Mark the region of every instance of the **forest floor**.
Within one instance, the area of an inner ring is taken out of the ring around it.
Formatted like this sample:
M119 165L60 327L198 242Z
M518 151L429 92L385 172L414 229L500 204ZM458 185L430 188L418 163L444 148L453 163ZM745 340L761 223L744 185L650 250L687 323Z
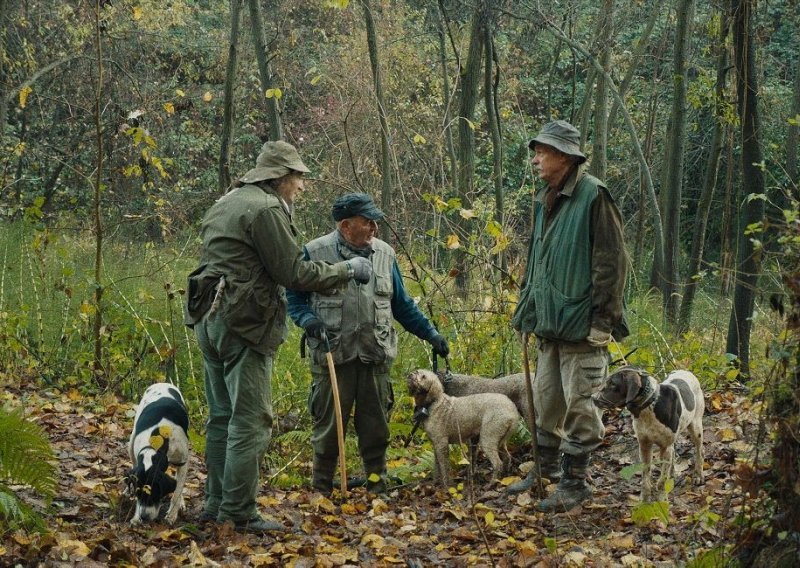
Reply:
M752 457L752 438L757 430L758 410L745 397L731 393L708 393L705 421L705 486L695 488L689 479L693 449L685 437L678 442L676 481L665 517L652 519L654 509L638 507L639 475L620 476L621 469L639 460L628 416L613 414L607 417L607 437L595 454L591 474L596 493L590 503L563 514L539 514L530 493L509 498L502 487L517 478L475 483L475 487L445 492L426 481L397 488L378 498L356 487L345 500L336 491L330 500L306 487L280 491L265 485L260 492L259 507L266 517L283 523L288 530L284 534L260 536L237 534L230 525L200 524L196 520L201 511L204 468L201 457L193 455L185 495L187 507L175 528L157 523L131 528L132 502L121 495L123 475L129 466L126 447L134 406L113 396L89 400L76 391L62 392L30 386L8 385L3 392L3 405L22 408L47 432L58 459L58 492L50 507L26 494L26 500L42 513L49 533L11 532L0 539L0 566L323 566L615 566L673 566L716 557L710 552L740 539L732 519L743 511L744 492L737 480L743 458ZM758 501L749 501L751 510L760 506Z

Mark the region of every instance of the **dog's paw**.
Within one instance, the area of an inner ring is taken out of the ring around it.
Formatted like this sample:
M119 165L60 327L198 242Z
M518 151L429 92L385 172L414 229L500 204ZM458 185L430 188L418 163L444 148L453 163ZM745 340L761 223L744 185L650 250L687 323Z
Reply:
M169 511L165 517L165 520L166 524L170 525L174 525L177 520L178 515L178 511L176 510L174 511Z

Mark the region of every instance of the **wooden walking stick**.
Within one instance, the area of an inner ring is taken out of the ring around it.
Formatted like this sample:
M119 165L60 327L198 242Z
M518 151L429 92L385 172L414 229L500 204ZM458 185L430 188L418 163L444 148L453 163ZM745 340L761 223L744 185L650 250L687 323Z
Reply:
M536 427L536 417L534 405L533 389L531 375L530 362L528 348L528 333L522 333L523 360L527 400L529 410L526 417L531 435L532 445L532 452L536 477L536 481L537 495L544 495L544 490L542 483L540 458L538 448L538 439Z
M323 329L322 338L326 347L326 356L333 396L335 416L337 432L337 439L339 454L339 464L341 483L341 491L343 496L347 497L347 481L346 466L345 439L341 406L338 384L333 357L326 332Z

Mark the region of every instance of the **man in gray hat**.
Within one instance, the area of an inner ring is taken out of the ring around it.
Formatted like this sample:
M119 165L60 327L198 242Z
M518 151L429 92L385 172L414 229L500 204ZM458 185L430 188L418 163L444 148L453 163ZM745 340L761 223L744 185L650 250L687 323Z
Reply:
M538 347L538 358L533 385L538 447L542 476L552 480L560 479L555 492L538 504L541 511L567 511L593 495L587 477L591 452L601 443L604 433L601 411L592 403L591 395L599 390L607 372L609 344L612 338L621 339L629 334L624 315L623 297L628 265L620 213L605 185L585 171L586 158L579 148L580 132L566 121L558 120L545 125L528 146L533 151L532 166L546 185L534 196L534 216L525 283L511 324L518 332L535 335ZM527 490L538 480L532 470L525 479L508 487L512 495Z
M364 283L371 282L372 268L368 259L361 257L348 258L334 264L304 259L291 218L294 199L304 188L303 174L309 171L292 145L279 141L264 144L253 169L244 174L230 191L211 206L201 223L202 253L200 265L189 277L185 323L194 328L204 359L205 386L209 409L206 439L207 474L204 509L200 520L233 521L236 531L259 532L283 529L282 525L262 518L255 509L260 464L270 438L273 419L270 384L274 354L287 335L285 287L308 291L325 291L344 284L352 279Z
M345 429L353 406L356 432L369 492L381 493L386 491L386 451L389 439L389 415L394 399L389 373L391 365L397 354L397 336L392 324L394 318L408 331L431 344L438 355L445 357L449 354L449 345L406 293L393 248L377 237L377 222L385 216L366 193L350 193L335 200L332 209L336 230L310 242L305 246L306 258L333 263L355 258L371 258L374 277L365 285L348 284L346 288L320 292L287 291L290 318L305 331L311 355L312 385L308 404L313 420L312 442L313 456L312 487L325 494L330 494L338 456L338 448L333 399L326 360L327 347L322 339L323 331L328 338L336 369Z

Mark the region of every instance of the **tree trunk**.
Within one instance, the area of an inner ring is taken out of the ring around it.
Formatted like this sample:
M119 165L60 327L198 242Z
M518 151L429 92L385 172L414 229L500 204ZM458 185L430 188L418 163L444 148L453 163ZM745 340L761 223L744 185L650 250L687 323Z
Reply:
M699 275L703 256L706 231L713 196L717 183L720 158L724 142L724 104L725 86L728 64L728 48L726 44L729 24L726 10L722 9L718 41L717 79L715 89L712 139L706 166L703 185L696 212L691 257L681 304L678 326L678 331L681 335L689 330L694 297L699 281Z
M755 0L732 0L732 12L735 66L737 73L738 110L741 122L742 182L746 195L762 195L765 191L764 175L760 165L763 159L760 137L760 120L758 108L758 91L755 52L753 43L752 22ZM763 221L765 207L762 198L746 199L740 214L739 232L740 238L737 259L737 277L727 339L727 351L739 357L741 374L749 377L749 347L755 296L761 267L761 249L755 247L750 237L743 234L748 227Z
M379 61L379 57L375 24L369 0L361 0L364 12L370 61L373 78L377 107L381 129L381 173L382 177L381 206L384 212L389 212L392 194L391 173L391 159L389 141L389 131Z
M664 233L667 237L662 275L660 286L663 296L664 311L668 322L673 326L677 325L679 298L678 294L680 251L680 211L682 199L684 152L686 137L686 118L687 74L686 63L694 9L694 0L678 0L675 45L673 65L673 97L671 115L671 131L667 139L665 153L665 171L663 188L665 192L664 223Z
M598 31L598 44L602 46L599 57L599 62L605 73L598 75L595 96L593 147L589 172L600 179L604 180L606 176L607 162L608 108L608 91L605 77L610 73L611 46L613 23L613 16L614 4L613 0L603 0L603 5L599 14Z
M458 131L459 135L458 154L459 171L458 176L458 189L463 208L469 208L473 198L473 188L475 163L474 148L475 144L474 129L475 109L477 101L484 41L483 37L485 4L487 0L483 0L478 5L472 17L470 41L466 64L461 71L459 98ZM464 252L456 251L456 285L462 293L466 291L467 277ZM467 221L459 218L458 223L462 237L466 233L464 225Z
M262 88L262 94L265 95L268 90L274 88L274 82L270 63L267 54L267 46L265 38L260 5L260 0L248 0L251 23L251 29ZM282 122L278 106L280 100L275 96L267 98L267 114L269 122L269 134L270 140L282 140L284 135Z
M449 173L450 177L449 184L452 188L457 190L458 165L457 160L451 125L451 106L452 96L447 65L446 36L446 25L444 9L440 0L438 3L438 11L435 17L437 29L439 58L442 76L442 85L444 101L444 111L442 117L442 128L445 141L445 146L449 163Z
M93 192L93 227L95 239L94 274L94 316L92 333L94 345L94 352L92 370L96 383L102 388L108 385L108 381L103 364L102 352L103 342L103 293L104 293L102 265L104 230L102 212L102 189L104 149L103 144L103 126L102 121L104 68L103 67L102 34L100 15L100 3L96 2L94 8L95 15L94 30L95 64L96 79L94 87L94 118L96 149L96 163Z
M591 103L592 99L591 94L593 90L597 75L597 70L591 65L586 74L586 80L584 88L584 96L580 107L577 114L577 119L579 122L580 138L580 145L583 149L588 138L588 132L592 106Z
M800 176L798 176L798 140L800 132L800 125L795 122L800 114L800 57L795 60L794 72L793 95L793 101L791 117L792 121L788 129L786 147L786 167L788 177L795 186L795 191L800 183Z
M2 53L0 53L0 147L6 146L3 141L7 119L8 105L7 101L9 80L6 75L5 59L8 57L8 49L5 43L2 47ZM10 20L10 12L8 0L0 0L0 36L3 40L8 41L7 35L5 31L7 25Z
M499 69L493 83L494 70L493 65L495 57L492 20L486 22L485 31L485 49L484 96L489 129L492 143L493 163L493 181L495 201L494 219L501 228L504 224L503 169L502 165L503 153L499 114L496 103L496 92L499 81ZM498 254L498 264L501 270L505 270L505 253L501 250Z
M649 40L656 23L661 12L661 4L656 3L652 10L645 29L636 44L636 47L629 66L623 79L618 88L620 94L623 98L629 87L633 79L639 64L642 61L645 51L649 44ZM615 101L609 114L608 125L609 130L613 128L619 109L619 102Z
M224 90L223 119L220 142L220 152L218 166L218 189L219 193L225 193L231 184L230 162L231 158L231 142L233 126L234 104L234 87L236 79L236 73L238 53L238 43L242 0L230 0L230 7L231 25L230 32L228 57Z

